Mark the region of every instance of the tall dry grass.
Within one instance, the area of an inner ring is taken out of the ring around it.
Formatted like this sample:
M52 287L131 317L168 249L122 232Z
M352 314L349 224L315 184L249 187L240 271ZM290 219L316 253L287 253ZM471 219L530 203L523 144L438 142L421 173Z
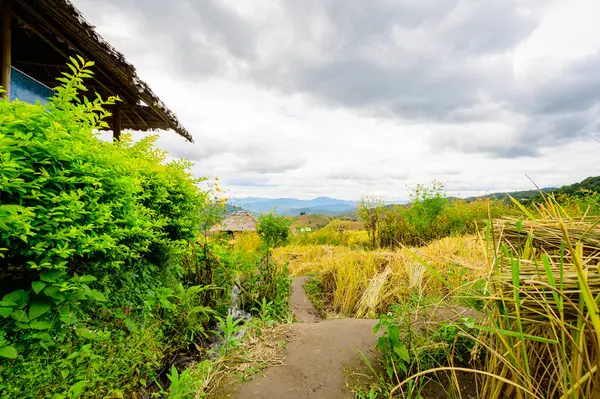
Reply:
M495 259L488 300L488 324L484 326L481 344L487 351L485 369L489 374L483 378L482 397L497 398L509 397L526 398L600 398L600 317L598 303L600 296L600 217L588 217L588 211L574 214L550 197L534 211L523 208L526 220L503 219L495 222L495 229L499 242L498 254Z
M363 248L368 246L370 242L368 234L365 230L356 230L354 224L358 224L362 222L347 222L333 221L323 228L313 232L298 233L291 238L291 243L299 245L342 245L352 247L359 247Z
M435 297L443 297L458 287L486 276L488 272L484 246L481 240L474 236L446 237L423 247L412 249L398 249L393 251L379 250L370 251L342 246L310 245L290 245L274 250L274 258L289 261L289 270L293 276L316 274L322 280L324 293L328 294L327 302L333 312L360 318L373 318L386 311L391 305L415 295Z
M477 342L476 351L483 354L483 363L474 362L473 368L445 367L421 371L405 379L391 390L391 396L400 392L409 381L440 372L470 372L481 376L478 397L494 399L512 398L523 399L543 399L552 398L577 399L600 398L600 315L598 303L600 298L600 217L591 215L598 215L600 205L592 201L588 207L564 207L552 197L546 197L544 202L529 210L515 201L524 215L520 218L506 218L494 221L490 244L495 245L494 255L490 260L489 289L484 297L486 317L475 329L480 332L478 336L463 332ZM457 385L454 392L461 392Z

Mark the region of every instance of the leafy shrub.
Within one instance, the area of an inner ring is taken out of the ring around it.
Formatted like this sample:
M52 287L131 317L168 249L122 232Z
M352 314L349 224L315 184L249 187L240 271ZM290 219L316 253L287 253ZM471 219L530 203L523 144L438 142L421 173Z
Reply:
M354 247L369 247L371 244L371 239L366 230L351 230L352 224L357 222L353 222L337 220L333 220L324 227L318 230L310 232L302 232L294 236L290 241L295 244L302 245L342 245Z
M379 230L383 212L384 212L384 202L381 198L373 197L365 197L360 199L357 205L357 213L358 215L364 223L367 232L373 248L378 247Z
M422 371L438 367L444 367L452 365L465 365L470 361L471 353L475 346L475 340L471 338L474 330L474 320L465 317L460 324L452 323L441 323L437 328L429 330L422 327L418 329L410 323L411 315L403 311L399 313L391 312L380 316L379 322L374 326L374 332L383 331L377 342L377 348L382 354L380 361L386 374L379 375L379 383L376 389L390 396L392 387L410 376ZM419 392L424 386L424 381L419 379L417 383L412 382L408 385L409 397L420 397Z
M485 200L477 200L469 202L462 200L448 200L443 185L436 180L428 184L417 185L411 195L411 202L407 205L386 205L380 200L362 200L358 206L358 213L364 221L372 242L372 247L421 246L446 236L455 235L473 234L483 227L487 219L514 212L512 208L501 201Z
M269 314L272 319L277 321L286 320L290 313L288 299L290 294L291 286L287 264L280 265L266 255L255 267L250 273L247 273L242 276L243 286L246 287L244 294L244 306L246 310L251 312L260 316L261 312L261 307L256 307L257 303L262 305L263 301L270 303L269 308Z
M257 230L259 234L262 238L265 245L269 248L273 248L285 244L290 234L290 228L292 221L282 216L279 216L271 212L262 214L259 216Z
M156 137L150 136L134 144L125 134L120 142L113 144L101 141L93 132L107 125L102 119L110 115L103 107L114 102L116 98L79 101L78 95L93 63L73 60L72 69L47 105L2 101L0 107L0 276L2 298L0 312L3 322L0 332L0 357L6 358L0 365L0 396L20 397L73 395L71 391L85 388L85 392L127 391L147 381L152 370L167 351L175 350L200 333L197 327L175 335L183 323L197 323L200 314L191 296L195 295L178 280L182 272L181 259L189 241L196 237L201 209L207 202L207 194L197 187L198 179L191 177L189 161L166 162L166 153L152 148Z

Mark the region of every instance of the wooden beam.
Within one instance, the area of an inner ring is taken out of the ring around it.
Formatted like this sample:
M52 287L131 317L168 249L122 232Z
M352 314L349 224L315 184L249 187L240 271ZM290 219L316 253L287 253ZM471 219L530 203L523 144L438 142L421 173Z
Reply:
M133 109L134 114L135 114L146 127L147 128L149 128L149 126L145 119L141 117L139 113L138 113L136 109Z
M133 128L131 129L135 130L135 125L130 117L127 112L121 112L122 119L123 118L125 118Z
M120 140L121 128L121 109L119 105L117 104L114 108L112 112L113 112L113 122L112 126L113 134L113 141L114 143Z
M45 66L50 67L54 66L60 70L70 71L66 67L66 62L70 62L69 59L69 55L64 51L59 48L52 40L42 33L40 29L35 28L35 26L27 20L22 17L23 16L16 15L17 19L24 24L27 25L28 29L37 35L48 45L59 54L66 59L65 65L59 66L48 64L38 64ZM114 91L107 86L99 79L93 79L93 81L103 88L108 92L108 95L113 95ZM43 83L49 87L55 87L58 83L57 81L50 84ZM61 77L60 72L55 77Z
M109 73L105 69L98 61L97 57L93 57L93 54L89 54L80 47L75 44L61 29L49 21L38 12L36 10L35 6L26 1L20 2L20 4L26 12L27 12L34 18L44 23L45 28L62 41L78 55L82 56L85 60L96 61L97 66L94 69L97 75L103 75L107 80L118 88L124 89L124 86ZM110 95L119 95L123 101L128 100L131 102L135 102L139 96L135 93L125 90L118 92L114 90L110 91L108 88ZM95 80L103 86L106 87L99 79ZM30 27L33 25L29 24L27 25Z
M133 104L129 103L117 102L114 104L108 104L103 107L107 109L111 110L117 107L121 108L123 110L131 110L144 108L144 107L140 105ZM149 108L147 107L146 107L145 108Z
M1 73L0 84L6 92L4 95L10 99L10 84L11 56L12 53L11 48L11 0L0 0L1 18L1 49L0 53L1 63Z
M120 78L111 74L98 64L105 62L101 57L95 57L98 65L96 71L105 77L108 82L123 90L119 93L112 92L113 95L119 95L121 99L127 102L134 103L140 99L145 102L146 106L154 112L156 118L163 121L165 125L160 129L166 129L170 128L176 131L176 126L174 126L165 111L158 105L154 104L151 97L146 101L137 90L128 87L120 82ZM37 12L35 7L27 1L19 1L20 6L32 17L43 22L45 26L50 32L56 36L74 51L85 58L94 60L94 57L90 57L66 35L61 27L51 23L39 13ZM103 86L102 82L98 79L97 82ZM189 141L193 142L190 135Z

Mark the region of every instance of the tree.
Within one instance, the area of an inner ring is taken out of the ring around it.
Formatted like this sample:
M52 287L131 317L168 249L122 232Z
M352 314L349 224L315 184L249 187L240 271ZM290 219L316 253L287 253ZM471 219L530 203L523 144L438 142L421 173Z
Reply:
M272 212L261 214L258 219L258 232L267 248L268 249L276 247L285 244L290 234L290 227L292 221L282 216L279 216Z
M362 219L365 224L365 229L367 230L369 238L372 244L373 248L376 248L378 244L378 229L383 213L384 200L379 197L372 197L368 196L360 199L357 205L357 214Z

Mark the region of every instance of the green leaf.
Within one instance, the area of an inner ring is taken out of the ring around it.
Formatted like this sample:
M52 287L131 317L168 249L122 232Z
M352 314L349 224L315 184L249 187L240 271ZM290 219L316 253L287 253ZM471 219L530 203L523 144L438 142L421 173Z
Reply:
M471 317L463 317L462 320L463 320L463 324L468 328L471 329L475 327L475 319Z
M105 296L100 292L97 290L92 290L88 293L88 297L93 300L101 302L105 302L106 300Z
M51 329L53 324L50 321L46 320L34 320L29 323L30 328L41 330Z
M50 310L51 309L51 305L47 303L39 302L35 302L30 306L29 313L29 319L32 320L44 314Z
M42 281L50 282L54 282L60 278L61 277L67 274L66 271L62 270L52 270L41 274L40 277Z
M131 319L130 318L126 318L125 321L125 325L130 331L134 331L134 332L138 330L137 324Z
M97 280L97 278L93 276L89 275L83 275L85 276L81 276L80 279L81 282L93 282Z
M82 380L73 385L69 390L70 396L72 399L76 399L80 397L83 394L86 383L86 381Z
M13 309L9 307L0 307L0 316L4 317L2 318L7 318L12 313Z
M22 322L27 323L29 320L27 315L25 311L21 310L15 310L11 313L10 317L19 322Z
M66 296L62 293L58 287L51 286L49 287L44 288L43 292L49 297L54 299L59 303L65 300Z
M20 306L24 305L28 302L29 298L29 294L26 291L22 290L17 290L8 294L3 297L3 301L12 302L14 302L16 306Z
M390 325L387 330L389 337L390 341L394 346L400 343L401 343L400 336L400 327L395 325Z
M4 300L0 301L0 306L7 307L17 306L17 303L13 301L9 301Z
M523 333L516 331L502 329L479 325L475 325L475 328L485 331L490 332L501 335L508 336L516 337L522 339L526 339L539 342L551 344L558 344L558 341L541 337Z
M400 369L403 373L406 373L407 372L407 368L406 364L402 363L399 363L398 365Z
M70 316L70 307L71 306L67 305L60 308L59 313L60 317L66 317Z
M94 333L90 330L87 328L83 327L80 327L76 328L76 334L81 337L87 339L96 340L98 339L98 335Z
M38 333L34 333L33 335L34 337L46 342L52 342L53 340L50 334L46 332L40 332Z
M31 283L33 289L36 294L38 294L46 287L46 283L41 281L35 281Z
M8 358L10 359L14 359L17 357L18 353L16 349L12 346L5 346L0 348L0 357Z
M509 194L508 196L513 203L514 204L531 220L536 220L535 216L520 202L511 196Z
M410 361L410 357L407 349L405 344L401 342L401 344L394 346L394 352L398 355L401 360L405 362L409 362Z

